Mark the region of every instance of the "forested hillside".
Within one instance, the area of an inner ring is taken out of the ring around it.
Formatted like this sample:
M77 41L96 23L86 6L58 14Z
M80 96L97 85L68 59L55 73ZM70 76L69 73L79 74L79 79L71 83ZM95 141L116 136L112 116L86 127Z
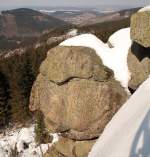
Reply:
M30 119L32 116L29 110L29 101L30 93L33 83L36 78L38 74L40 65L42 61L46 58L47 52L48 50L57 45L66 37L66 33L72 28L78 29L78 33L92 33L94 34L103 41L107 42L109 36L114 32L122 28L128 27L130 24L130 18L126 18L121 20L99 23L92 25L81 27L72 26L70 25L59 28L56 28L52 31L47 32L37 38L38 37L25 38L21 39L21 43L17 45L16 43L11 45L9 41L13 42L13 40L9 40L6 37L1 39L0 46L1 51L0 62L0 71L1 75L0 84L1 82L0 91L1 91L0 108L1 112L0 113L1 125L6 124L13 121L18 122L25 123L26 119ZM8 14L15 14L13 15L24 14L25 10L16 10L12 11L5 12ZM30 14L34 15L38 13L31 11L26 16ZM57 37L59 38L53 41L52 38ZM14 38L14 42L20 39L18 38ZM52 42L48 43L48 39L52 40ZM7 112L4 112L6 108ZM8 116L10 118L4 118Z

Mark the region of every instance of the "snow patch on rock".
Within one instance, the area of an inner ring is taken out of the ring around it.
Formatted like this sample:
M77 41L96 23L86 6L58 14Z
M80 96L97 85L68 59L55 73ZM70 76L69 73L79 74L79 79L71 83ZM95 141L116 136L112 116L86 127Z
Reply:
M51 134L49 135L53 137L52 143L55 143L59 141L59 134L57 133L53 133L55 134Z
M122 48L127 47L126 49L127 49L131 46L131 42L132 42L130 38L130 28L125 28L120 30L119 30L109 37L108 41L110 42L113 47L124 47Z
M138 12L141 12L150 11L150 5L148 6L147 6L139 10Z
M78 29L71 29L67 34L67 36L69 36L73 37L78 35Z
M113 46L111 49L108 45L108 44L103 43L102 41L95 36L91 34L83 34L66 40L61 43L60 42L60 46L79 46L88 47L93 49L96 51L97 55L99 55L103 62L103 64L114 71L115 79L119 81L120 81L121 85L127 89L128 87L128 82L130 79L130 73L128 69L127 61L128 51L131 45L130 32L130 28L125 28L127 29L122 29L113 34L109 39L109 41Z

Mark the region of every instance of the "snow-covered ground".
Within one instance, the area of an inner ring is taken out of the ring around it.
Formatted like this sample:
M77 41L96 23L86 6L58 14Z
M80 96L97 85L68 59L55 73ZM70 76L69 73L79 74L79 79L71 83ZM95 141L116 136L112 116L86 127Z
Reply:
M42 154L45 153L52 144L58 141L58 137L59 138L57 134L52 134L53 138L53 139L52 143L45 144L41 144L40 146L36 144L35 139L34 125L32 125L32 126L28 128L24 128L18 129L14 131L9 131L5 133L6 135L0 138L0 157L13 157L12 152L12 150L16 150L14 149L16 148L19 155L17 156L22 157L42 157Z
M103 133L93 147L91 153L90 151L89 157L150 157L150 78L148 78L138 89L122 107L108 124L105 129Z
M130 79L130 73L128 69L127 61L128 51L131 45L130 32L130 28L124 28L126 29L122 29L113 34L109 39L109 43L114 47L110 48L108 45L108 44L103 43L102 41L95 36L91 34L84 34L68 39L61 43L60 42L60 46L82 46L91 48L95 50L102 60L104 65L108 67L114 71L114 73L116 80L120 81L123 87L128 88L128 82Z
M148 6L147 6L139 10L139 12L141 12L150 11L150 5Z

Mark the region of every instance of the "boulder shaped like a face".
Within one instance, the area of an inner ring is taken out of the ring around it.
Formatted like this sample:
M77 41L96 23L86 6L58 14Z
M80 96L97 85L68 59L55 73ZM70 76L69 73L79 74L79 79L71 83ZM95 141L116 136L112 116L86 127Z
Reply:
M108 121L112 118L113 115L118 109L125 101L127 97L126 93L119 83L114 80L112 71L105 67L102 63L100 59L93 50L87 48L79 47L56 47L49 52L46 59L41 66L39 75L36 80L32 89L30 101L30 109L34 111L39 109L43 112L46 125L50 132L63 132L63 135L72 139L82 140L91 139L98 137L103 130Z
M102 65L102 61L101 60L92 49L87 48L83 47L57 47L48 52L48 56L41 66L40 69L40 73L53 82L57 84L62 84L66 81L68 81L73 78L89 79L90 78L94 77L94 79L96 79L100 81L104 81L112 77L113 76L113 72L109 69Z

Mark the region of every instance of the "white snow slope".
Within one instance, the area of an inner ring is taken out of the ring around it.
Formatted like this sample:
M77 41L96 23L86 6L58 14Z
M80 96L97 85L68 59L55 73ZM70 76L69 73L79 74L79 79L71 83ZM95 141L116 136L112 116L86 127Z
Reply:
M58 135L56 134L50 134L53 136L53 140L52 143L37 145L35 141L35 137L34 126L33 124L32 126L28 128L24 128L18 129L14 131L10 131L6 132L6 135L0 138L0 157L13 157L12 154L12 150L14 150L16 146L16 148L18 153L18 157L41 157L43 156L43 152L44 154L52 144L58 141ZM25 145L29 147L24 147Z
M103 133L97 141L96 143L89 154L89 157L149 157L150 155L150 78L148 78L139 88L122 107L108 124L105 129Z
M108 48L110 47L95 36L91 34L84 34L68 39L60 44L60 46L82 46L91 48L95 50L102 60L104 65L108 67L114 71L115 79L121 82L121 85L126 88L128 87L128 82L130 79L130 75L127 64L127 57L129 48L131 45L130 32L130 28L124 28L126 29L122 29L113 34L109 39L109 41L113 47L114 48Z

